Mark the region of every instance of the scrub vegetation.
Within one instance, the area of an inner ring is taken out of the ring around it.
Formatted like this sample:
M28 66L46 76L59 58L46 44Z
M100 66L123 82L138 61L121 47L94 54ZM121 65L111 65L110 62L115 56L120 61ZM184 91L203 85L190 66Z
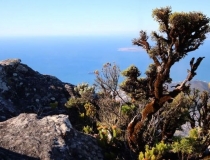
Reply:
M209 91L200 91L191 88L189 82L195 77L197 69L205 57L193 57L189 63L189 67L186 71L186 78L180 83L175 86L169 85L172 81L170 74L171 67L196 50L203 44L210 29L209 23L210 19L201 12L172 12L171 6L170 7L157 8L152 11L152 16L159 25L158 31L153 31L150 35L145 31L141 30L138 38L133 39L132 43L144 49L147 54L154 61L148 67L145 73L145 77L141 77L141 71L135 66L131 66L121 72L119 66L114 63L107 63L99 70L95 70L95 83L92 87L88 84L80 84L75 87L75 97L72 97L66 104L67 108L76 110L78 115L78 120L76 125L77 129L86 133L93 135L97 138L99 143L103 147L106 159L137 159L141 160L172 159L197 159L206 157L208 147L210 144L210 116ZM183 125L188 125L190 129L188 131L185 135L177 134L183 130ZM119 83L120 74L124 76L123 82ZM152 46L148 41L153 41Z

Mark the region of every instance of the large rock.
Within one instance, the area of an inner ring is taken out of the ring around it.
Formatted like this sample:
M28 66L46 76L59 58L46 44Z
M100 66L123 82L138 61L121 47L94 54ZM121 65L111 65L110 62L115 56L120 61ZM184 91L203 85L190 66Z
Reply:
M20 59L7 59L9 60L0 61L0 160L5 159L50 159L57 160L64 159L62 160L72 159L70 160L87 159L103 159L102 150L98 146L95 138L77 131L73 128L69 120L70 119L75 123L74 112L68 110L65 106L66 101L72 96L74 96L73 85L69 83L65 83L53 76L47 75L43 75L24 64L22 64ZM74 115L69 117L66 115ZM27 114L29 113L35 113L33 114Z
M73 90L73 85L68 83L64 83L60 81L60 80L53 76L47 75L43 75L35 71L26 65L21 63L21 59L7 59L9 60L0 61L0 121L3 121L7 119L18 115L21 113L35 113L40 116L44 116L58 114L67 114L66 108L64 105L67 100L73 95L74 95Z
M100 147L98 147L96 139L88 135L79 132L73 129L71 124L68 119L68 116L64 115L59 115L49 116L39 119L36 114L21 114L17 117L15 117L3 122L0 122L0 160L3 156L3 159L13 159L13 158L21 160L22 159L42 159L46 160L50 159L57 160L98 160L103 159L102 151Z

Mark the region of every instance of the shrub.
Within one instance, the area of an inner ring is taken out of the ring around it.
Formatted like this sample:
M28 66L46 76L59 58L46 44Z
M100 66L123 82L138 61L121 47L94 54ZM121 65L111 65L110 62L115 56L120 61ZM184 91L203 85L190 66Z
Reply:
M87 134L89 134L93 133L93 128L87 125L83 127L83 132Z
M140 152L139 156L139 160L158 160L162 159L162 158L164 155L165 154L171 149L170 145L166 144L162 141L161 142L155 145L156 146L151 148L151 150L147 144L145 147L145 152Z

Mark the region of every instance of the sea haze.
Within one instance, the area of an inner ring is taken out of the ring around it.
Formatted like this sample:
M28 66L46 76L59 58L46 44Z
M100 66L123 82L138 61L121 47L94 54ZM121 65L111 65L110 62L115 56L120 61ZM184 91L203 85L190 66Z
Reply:
M123 70L133 64L139 68L143 77L148 65L152 62L144 51L136 46L132 46L131 40L136 37L122 36L100 36L96 37L86 36L83 37L75 36L73 37L14 37L0 38L0 60L12 58L17 58L21 59L22 63L26 64L33 69L41 73L55 76L65 82L76 84L84 82L92 84L94 81L94 74L90 74L96 70L100 70L105 62L114 62ZM204 44L198 50L191 53L180 62L174 65L171 71L173 81L181 81L185 79L187 74L187 69L189 69L189 62L192 57L206 56L206 57L198 68L197 74L194 79L210 82L210 74L208 69L210 68L210 54L206 53L210 51L210 40L206 40Z

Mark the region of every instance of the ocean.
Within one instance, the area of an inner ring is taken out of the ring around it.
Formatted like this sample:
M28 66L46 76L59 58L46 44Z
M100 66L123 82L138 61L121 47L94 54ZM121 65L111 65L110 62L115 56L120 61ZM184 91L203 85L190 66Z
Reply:
M120 67L121 71L132 65L136 65L139 69L143 77L148 65L153 62L149 58L144 50L132 45L132 39L136 37L126 36L53 36L49 37L0 37L0 60L3 60L11 58L17 58L21 59L21 62L28 65L28 66L42 74L52 75L64 82L75 84L85 82L90 84L94 84L94 74L91 74L96 70L101 70L103 65L108 62L115 63ZM198 68L195 80L210 81L210 74L208 70L210 67L210 40L206 40L202 46L197 50L191 53L178 63L174 65L171 71L171 76L175 82L185 80L187 73L187 69L189 69L189 62L192 57L206 56L206 57ZM120 80L121 81L123 80L122 76Z

